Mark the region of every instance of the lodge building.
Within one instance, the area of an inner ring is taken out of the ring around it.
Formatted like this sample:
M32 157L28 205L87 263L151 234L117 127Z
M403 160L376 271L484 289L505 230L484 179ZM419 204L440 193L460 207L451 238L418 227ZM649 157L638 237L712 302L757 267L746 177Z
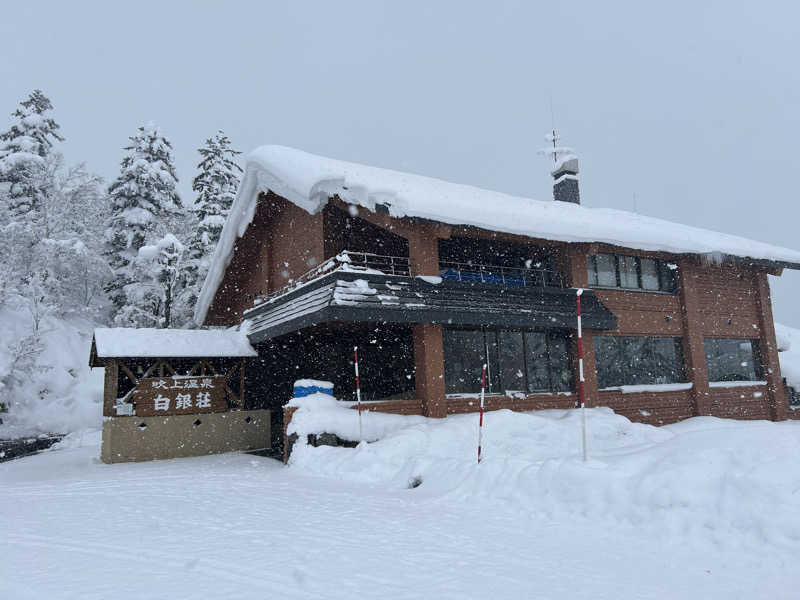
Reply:
M228 409L270 421L272 443L279 446L285 426L283 405L291 398L293 381L305 378L331 381L338 399L353 400L353 346L359 346L362 393L371 410L438 417L477 410L481 365L488 364L487 409L531 410L577 406L576 295L581 288L586 406L607 406L632 420L659 425L701 414L732 418L781 420L791 416L778 361L768 277L800 266L800 252L626 212L580 206L577 159L561 160L554 169L554 201L536 201L402 173L323 158L288 148L267 146L253 152L197 306L195 321L246 336L251 349L241 355L240 397ZM108 392L107 421L130 418L114 414L119 392Z

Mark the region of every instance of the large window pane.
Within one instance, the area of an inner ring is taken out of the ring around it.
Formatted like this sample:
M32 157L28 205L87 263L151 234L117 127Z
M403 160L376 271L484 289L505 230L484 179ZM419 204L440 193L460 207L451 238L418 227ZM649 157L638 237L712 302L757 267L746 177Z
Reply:
M501 330L498 335L500 344L499 369L501 391L508 392L514 391L525 392L525 367L523 343L523 335L521 331Z
M615 336L594 336L595 359L598 381L598 388L604 388L619 385L625 380L624 371L625 367L623 358L620 354L620 347L619 338Z
M633 289L639 287L636 261L636 258L631 256L617 256L618 263L620 287Z
M751 340L739 339L705 338L704 343L709 381L756 381L760 375L761 370L757 360L757 342Z
M596 254L595 259L597 270L597 283L599 286L610 287L617 287L616 266L616 261L614 256L609 254Z
M526 363L528 379L528 392L545 392L550 391L549 369L546 334L543 332L525 332L526 353Z
M685 378L680 338L645 337L641 336L595 336L594 343L599 388L627 385L660 384L681 382Z
M551 390L556 392L569 391L575 389L573 363L569 350L569 339L567 335L556 332L548 332L549 350L549 359L551 367Z
M640 260L642 288L648 290L659 290L660 288L658 265L656 260L648 258L641 258Z
M500 393L503 391L500 382L499 349L497 331L488 329L484 331L487 354L487 393Z
M451 394L480 392L481 382L481 370L485 360L485 347L483 331L477 330L445 329L443 333L443 340L446 393Z

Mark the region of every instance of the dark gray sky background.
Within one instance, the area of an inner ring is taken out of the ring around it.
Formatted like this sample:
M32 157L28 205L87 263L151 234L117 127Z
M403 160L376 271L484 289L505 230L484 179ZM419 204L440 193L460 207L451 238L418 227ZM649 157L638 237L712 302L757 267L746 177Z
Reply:
M136 2L4 2L0 11L0 128L5 129L18 102L37 86L50 97L67 142L62 146L69 162L87 161L92 170L113 179L128 136L149 119L159 124L173 143L183 196L189 196L199 145L221 127L241 151L272 142L338 158L409 171L539 199L552 197L546 163L536 152L551 124L551 96L558 130L581 157L583 204L634 210L651 215L800 248L797 180L800 131L800 12L793 3L741 2L410 2ZM793 306L800 289L800 273L787 272L772 285L777 320L800 327L800 311Z

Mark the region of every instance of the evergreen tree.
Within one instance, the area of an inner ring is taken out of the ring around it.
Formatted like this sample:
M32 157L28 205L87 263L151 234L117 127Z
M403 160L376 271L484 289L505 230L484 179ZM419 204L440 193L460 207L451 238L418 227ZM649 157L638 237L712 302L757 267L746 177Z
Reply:
M182 206L177 190L177 178L173 162L171 144L152 123L138 128L138 133L130 138L131 144L124 149L128 152L122 160L120 176L109 187L112 214L106 234L107 256L115 277L106 288L112 302L114 317L118 324L131 326L152 324L156 321L168 327L170 323L163 323L163 315L150 313L164 309L144 298L137 287L149 285L152 275L148 270L139 268L138 253L143 246L153 244L167 233L174 220L180 217Z
M185 270L186 284L185 294L183 300L186 312L192 312L209 267L209 263L238 190L242 169L235 161L236 156L242 153L232 149L228 138L222 131L218 131L215 137L208 139L203 147L197 150L203 158L198 165L199 173L193 181L193 189L198 195L192 211L196 217L197 225L190 240Z
M7 205L12 219L21 217L38 210L43 197L46 195L48 178L47 159L51 152L54 140L61 141L65 140L57 131L61 128L50 115L52 105L49 99L39 90L34 90L12 115L16 120L9 130L0 135L0 183L5 183L7 191Z

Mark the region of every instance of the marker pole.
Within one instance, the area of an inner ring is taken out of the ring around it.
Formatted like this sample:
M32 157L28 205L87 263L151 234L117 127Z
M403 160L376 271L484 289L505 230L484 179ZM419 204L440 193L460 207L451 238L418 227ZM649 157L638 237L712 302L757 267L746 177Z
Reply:
M581 306L581 297L584 290L580 288L576 290L577 308L577 342L579 375L579 398L581 411L582 433L582 446L583 460L587 462L587 437L586 424L585 401L585 385L583 363L582 327Z
M358 347L354 346L354 353L355 380L357 399L358 416L359 428L359 440L363 441L362 409L361 405L360 382L358 359Z
M478 463L481 463L482 441L482 432L484 412L485 387L486 385L486 374L487 366L485 363L482 367L481 383L480 406L479 426L478 447Z

